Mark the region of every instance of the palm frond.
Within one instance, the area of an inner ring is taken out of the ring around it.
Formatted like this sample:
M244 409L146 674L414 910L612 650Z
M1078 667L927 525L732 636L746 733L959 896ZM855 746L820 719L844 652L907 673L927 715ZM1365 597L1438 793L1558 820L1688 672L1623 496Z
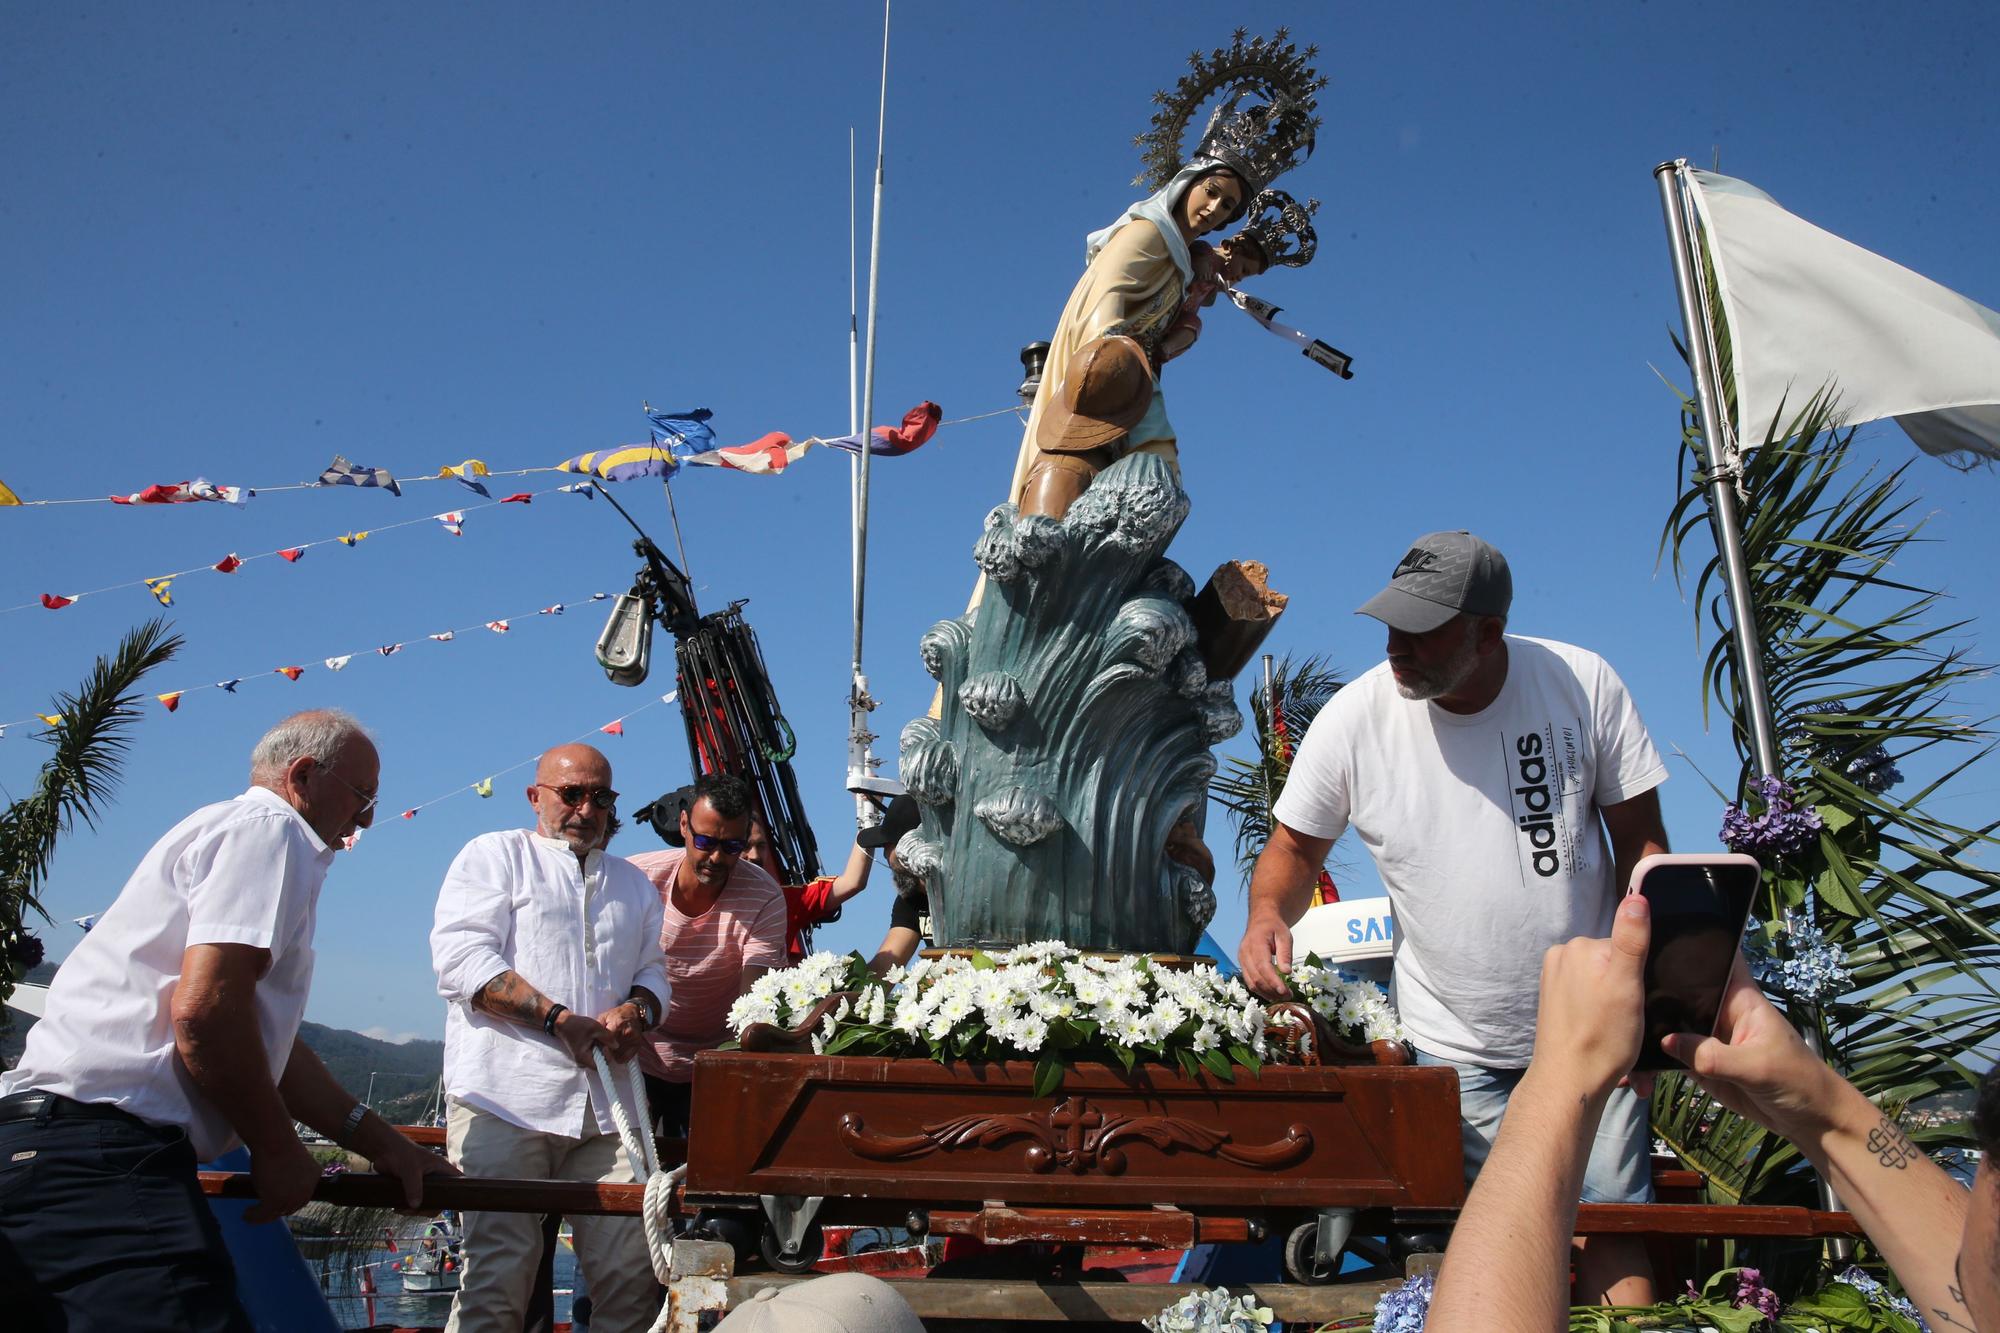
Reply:
M51 711L61 720L41 737L52 749L31 792L0 813L0 1002L9 996L21 975L40 958L39 943L25 932L24 921L30 910L48 920L38 895L59 841L79 820L91 827L116 790L120 769L130 743L129 728L139 715L134 687L145 674L172 657L183 642L157 617L129 631L111 657L99 657L77 691L55 695Z
M1211 795L1227 808L1236 827L1236 857L1246 878L1272 833L1273 824L1271 812L1286 782L1296 748L1320 710L1341 686L1340 677L1321 656L1312 656L1295 665L1289 655L1273 665L1269 691L1261 683L1251 692L1251 706L1259 750L1255 758L1225 756L1210 786Z
M1953 700L1987 671L1955 644L1969 625L1940 616L1944 594L1915 582L1906 571L1924 537L1922 516L1904 490L1906 468L1856 467L1830 391L1815 395L1741 461L1742 539L1773 715L1795 801L1825 824L1814 847L1768 864L1758 917L1767 933L1782 934L1788 910L1810 917L1848 973L1840 993L1786 1006L1794 1022L1812 1032L1848 1079L1885 1107L1974 1085L2000 1039L2000 999L1988 972L2000 959L2000 876L1978 861L1998 844L1994 824L1965 828L1935 814L1930 801L1993 748L1987 717L1965 715ZM1804 1164L1778 1140L1712 1102L1690 1080L1662 1079L1653 1102L1655 1131L1709 1175L1718 1196L1758 1203L1798 1190ZM1697 624L1715 632L1702 668L1703 703L1728 718L1739 754L1738 803L1753 807L1753 768L1720 558L1710 555L1693 580ZM1684 585L1697 532L1710 523L1705 477L1696 471L1668 517L1660 544ZM1692 403L1683 403L1682 460L1700 464L1709 458ZM1896 769L1922 764L1928 776L1898 793L1888 785ZM1936 1147L1951 1144L1955 1132L1939 1128L1921 1136Z

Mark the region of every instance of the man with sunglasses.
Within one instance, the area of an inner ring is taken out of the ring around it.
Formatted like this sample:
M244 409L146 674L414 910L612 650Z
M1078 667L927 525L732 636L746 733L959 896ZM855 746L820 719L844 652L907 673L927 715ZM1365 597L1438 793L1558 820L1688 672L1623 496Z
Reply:
M618 1090L602 1088L593 1066L593 1047L621 1062L637 1055L669 992L660 946L661 904L649 881L627 861L604 852L615 823L611 765L602 753L587 745L564 745L544 753L526 795L535 815L535 828L485 834L465 846L446 875L430 940L440 992L448 1002L445 1059L449 1156L467 1175L624 1183L634 1179L616 1133L610 1105ZM448 1327L451 1333L510 1333L522 1326L542 1248L540 1219L531 1213L468 1213L465 1220L465 1268ZM572 1217L577 1253L595 1304L592 1326L602 1333L646 1330L659 1303L640 1218Z
M740 777L707 773L696 782L678 816L682 848L638 854L630 859L656 887L662 909L662 942L672 989L665 1018L650 1034L640 1054L654 1116L664 1136L686 1137L694 1055L729 1040L727 1016L732 1003L767 971L786 964L786 896L776 880L745 857L751 835L752 812L749 787Z

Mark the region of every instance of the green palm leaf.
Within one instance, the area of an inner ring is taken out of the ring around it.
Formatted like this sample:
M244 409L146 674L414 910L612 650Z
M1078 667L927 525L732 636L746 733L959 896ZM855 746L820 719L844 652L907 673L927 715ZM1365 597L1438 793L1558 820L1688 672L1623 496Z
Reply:
M138 715L136 685L145 674L172 657L183 642L157 617L129 631L110 658L100 657L76 692L56 695L51 710L61 721L41 737L52 749L31 792L0 813L0 1002L12 995L16 983L40 955L40 945L25 931L25 917L30 910L48 920L37 896L60 839L79 819L91 827L116 789L120 769L130 742L129 727Z
M2000 876L1979 863L1995 847L1994 825L1960 827L1928 806L1992 747L1985 717L1967 717L1953 700L1986 671L1956 644L1969 624L1940 617L1944 596L1906 574L1924 537L1924 520L1905 490L1906 468L1859 467L1849 455L1853 432L1838 427L1833 396L1823 391L1742 460L1743 544L1786 781L1827 826L1816 847L1768 866L1757 915L1768 932L1780 928L1786 909L1809 910L1849 973L1842 993L1787 1007L1794 1022L1818 1036L1833 1063L1864 1092L1888 1108L1975 1084L2000 1043L2000 998L1988 971L2000 960ZM1761 1202L1800 1197L1805 1165L1790 1147L1711 1101L1689 1079L1660 1079L1653 1101L1654 1131L1708 1176L1713 1194L1731 1201ZM1716 631L1702 669L1703 702L1728 718L1742 763L1736 799L1749 802L1754 774L1719 557L1709 556L1693 579L1696 621ZM1660 545L1685 587L1691 549L1710 520L1705 477L1696 471L1665 523ZM1693 405L1683 402L1682 460L1700 466L1707 457ZM1947 1127L1912 1133L1933 1149L1965 1145L1965 1131ZM1924 780L1881 790L1883 764L1926 770Z
M1343 684L1323 657L1312 656L1295 665L1289 655L1273 664L1269 693L1261 684L1251 692L1251 706L1259 750L1254 760L1226 755L1210 785L1211 796L1227 808L1236 827L1236 856L1246 882L1273 829L1272 809L1287 780L1295 750L1322 707Z

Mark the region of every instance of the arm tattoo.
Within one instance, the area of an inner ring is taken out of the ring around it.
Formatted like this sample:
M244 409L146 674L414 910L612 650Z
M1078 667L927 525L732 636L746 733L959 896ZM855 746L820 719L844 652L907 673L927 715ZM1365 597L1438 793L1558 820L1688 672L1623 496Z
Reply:
M503 972L484 985L472 998L473 1007L494 1016L530 1026L540 1026L551 1002L516 972L509 970Z
M1877 1156L1878 1162L1886 1169L1904 1170L1919 1152L1902 1128L1885 1114L1880 1125L1870 1131L1866 1140L1866 1149Z
M1967 1333L1976 1333L1971 1324L1956 1317L1950 1308L1940 1306L1934 1308L1931 1323L1938 1327L1952 1327L1967 1330ZM1961 1288L1957 1283L1947 1284L1947 1291L1956 1304L1956 1311L1969 1315L1969 1310L1965 1303Z

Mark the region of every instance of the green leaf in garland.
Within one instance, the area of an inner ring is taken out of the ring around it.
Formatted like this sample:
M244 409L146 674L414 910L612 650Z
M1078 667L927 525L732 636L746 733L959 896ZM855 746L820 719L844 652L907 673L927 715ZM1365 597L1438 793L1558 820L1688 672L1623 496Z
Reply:
M1051 1096L1060 1088L1064 1073L1064 1066L1060 1058L1052 1053L1045 1053L1037 1063L1035 1068L1032 1095L1038 1098Z

